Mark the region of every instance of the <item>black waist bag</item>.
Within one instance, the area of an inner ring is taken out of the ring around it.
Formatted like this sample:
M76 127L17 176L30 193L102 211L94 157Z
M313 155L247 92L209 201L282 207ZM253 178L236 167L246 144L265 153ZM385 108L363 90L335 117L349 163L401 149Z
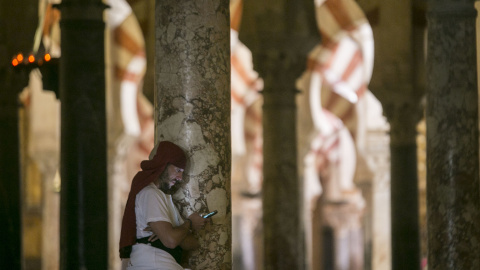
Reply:
M173 249L168 248L165 246L164 246L162 242L158 239L152 242L149 242L148 239L150 237L145 237L136 240L137 243L150 244L154 247L157 248L161 249L171 254L178 264L180 264L183 249L179 246Z

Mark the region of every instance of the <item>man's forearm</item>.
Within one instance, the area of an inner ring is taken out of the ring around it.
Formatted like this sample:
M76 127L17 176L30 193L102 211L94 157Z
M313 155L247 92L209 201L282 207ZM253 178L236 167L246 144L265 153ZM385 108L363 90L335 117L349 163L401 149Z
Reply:
M189 233L190 225L188 221L181 225L174 228L170 223L160 221L158 222L154 222L150 223L153 232L158 236L160 240L166 247L170 248L174 248L182 243Z
M199 246L198 240L196 239L192 233L189 233L185 239L181 242L180 247L184 250L192 250L198 248Z

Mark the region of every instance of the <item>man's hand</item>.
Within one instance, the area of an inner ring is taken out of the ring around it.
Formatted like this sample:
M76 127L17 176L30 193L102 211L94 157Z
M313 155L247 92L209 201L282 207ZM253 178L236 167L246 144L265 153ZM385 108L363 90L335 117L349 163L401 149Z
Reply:
M192 229L196 231L197 231L204 228L205 224L208 222L210 222L210 218L205 218L201 217L198 213L193 213L187 218L190 219L192 222Z
M148 226L143 230L145 231L149 231L153 233L148 239L149 242L153 242L159 239L159 238L153 231L150 226Z
M170 248L174 248L179 245L187 239L184 244L185 248L183 246L181 247L185 249L189 249L198 245L199 244L194 245L190 243L191 238L196 241L194 237L189 232L190 222L186 221L180 226L173 227L171 223L164 221L158 221L154 222L149 222L147 228L145 228L145 231L152 231L153 235L149 239L149 241L153 241L158 238L166 247ZM205 219L206 218L201 217L198 213L194 213L188 217L192 223L192 229L196 231L203 229L206 223L211 221L210 217Z

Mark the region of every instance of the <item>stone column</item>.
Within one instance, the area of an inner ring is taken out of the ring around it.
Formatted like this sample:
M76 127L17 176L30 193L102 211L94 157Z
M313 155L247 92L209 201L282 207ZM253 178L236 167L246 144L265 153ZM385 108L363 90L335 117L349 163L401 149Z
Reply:
M0 238L4 244L0 248L0 268L5 269L22 269L22 218L20 164L19 120L18 109L18 95L21 89L16 84L14 80L21 78L13 73L9 66L7 70L2 70L0 77L0 112L0 121L2 124L0 128L0 203L2 206L0 210L0 215L4 221L0 226L0 230L4 231L4 235Z
M391 165L391 218L392 270L415 269L420 269L420 248L418 192L417 157L416 134L416 126L421 118L422 112L419 99L411 98L392 100L391 107L384 106L386 115L390 124L390 143ZM403 89L398 89L399 93Z
M320 41L315 20L313 1L273 1L245 1L240 35L240 39L252 50L254 66L264 80L263 132L264 174L262 190L263 200L264 269L305 269L302 199L301 188L297 168L297 155L296 114L295 97L297 93L295 83L306 67L308 52Z
M80 1L76 0L65 0L58 7L61 11L61 39L62 53L60 61L60 68L61 132L61 158L60 165L61 173L60 226L60 268L65 270L76 269L108 269L107 165L105 99L105 68L104 37L105 25L103 21L103 13L105 6L101 0Z
M183 216L187 217L193 212L204 213L218 209L218 214L212 218L213 223L197 235L201 246L189 256L188 263L192 269L231 269L231 194L230 187L231 153L230 130L230 55L229 0L200 1L156 0L156 54L155 58L156 78L155 107L155 142L168 140L178 144L186 151L188 158L187 168L184 174L185 187L174 196Z
M22 233L21 176L21 164L19 132L19 94L28 83L28 70L13 70L11 63L13 56L20 52L27 54L32 50L32 41L37 25L38 1L28 0L12 1L0 1L0 132L0 216L2 220L0 224L1 235L0 240L0 269L6 269L19 270L25 268L22 262L23 256Z
M23 87L20 86L14 81L19 79L23 80L22 76L12 73L13 69L5 66L0 71L0 121L2 124L0 128L0 206L0 215L4 221L1 222L0 229L4 232L2 237L0 237L2 244L0 248L0 268L5 269L22 269L22 218L20 164L19 118L18 111L18 94ZM2 57L1 60L6 61L8 57Z
M428 269L480 269L480 207L478 123L478 103L476 63L476 40L475 21L477 13L474 7L474 0L444 0L440 1L430 0L428 4L427 91L426 123L427 127L427 213L428 235Z
M418 182L416 158L416 126L422 116L423 109L421 105L421 100L424 94L424 89L417 84L421 74L420 69L415 65L416 37L413 32L412 0L406 0L393 3L382 1L379 5L379 25L374 28L375 44L375 64L376 70L373 74L371 85L372 92L382 103L383 111L390 125L390 137L391 181L390 185L391 215L391 269L396 270L413 269L420 269L420 254L418 204Z

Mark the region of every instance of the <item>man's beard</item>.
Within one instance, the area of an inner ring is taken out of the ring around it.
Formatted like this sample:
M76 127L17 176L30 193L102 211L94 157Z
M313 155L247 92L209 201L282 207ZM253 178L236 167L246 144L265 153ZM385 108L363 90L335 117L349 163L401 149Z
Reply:
M162 180L161 180L159 189L161 190L166 194L170 194L171 190L170 192L170 188L168 182L166 182Z
M170 182L174 180L173 179L169 179L169 176L167 170L165 170L160 177L160 181L159 188L161 190L166 194L172 195L173 194L177 191L180 185L177 180L175 183L171 188L170 186Z

